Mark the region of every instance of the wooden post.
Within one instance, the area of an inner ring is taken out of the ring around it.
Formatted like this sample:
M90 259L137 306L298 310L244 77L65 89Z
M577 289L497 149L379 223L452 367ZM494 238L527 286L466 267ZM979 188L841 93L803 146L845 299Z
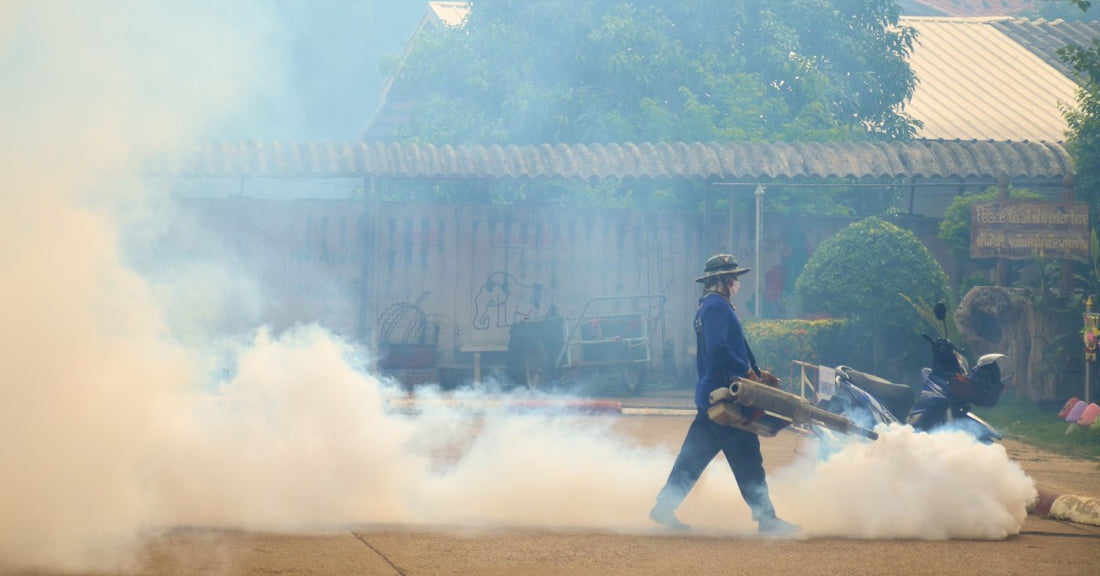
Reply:
M721 251L730 252L737 250L736 228L734 210L737 186L731 186L728 198L729 205L728 216L728 224L727 228L728 234L728 241L726 244L727 248Z
M1071 286L1073 275L1076 270L1076 263L1072 260L1062 260L1062 269L1061 288L1063 294L1068 294ZM1072 174L1068 174L1063 178L1062 200L1066 202L1071 202L1075 201L1074 178Z
M995 285L1001 287L1005 287L1009 285L1008 272L1008 263L1006 259L1002 258L998 258L996 262L995 275ZM1002 171L998 177L997 184L998 188L996 197L998 201L1004 201L1009 199L1009 195L1008 188L1009 178L1006 172Z
M711 236L711 221L713 217L713 210L714 206L710 191L710 187L706 187L704 190L702 222L702 245L704 254L703 258L709 257L707 255L715 253L714 247L715 241Z

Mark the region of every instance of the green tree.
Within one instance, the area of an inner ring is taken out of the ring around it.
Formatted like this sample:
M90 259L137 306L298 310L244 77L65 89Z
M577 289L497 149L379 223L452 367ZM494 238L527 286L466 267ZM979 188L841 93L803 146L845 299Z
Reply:
M940 224L937 237L946 242L950 251L955 258L965 261L970 259L971 230L971 207L975 204L986 203L995 201L998 191L996 187L990 187L983 191L966 193L955 196L951 203L945 211L943 219ZM1042 194L1025 189L1017 189L1009 186L1009 198L1016 200L1042 200L1047 199ZM992 266L994 261L990 258L977 262L988 267Z
M1100 92L1100 39L1093 38L1090 46L1069 44L1058 50L1059 58L1073 69L1078 87L1076 94L1076 106L1063 105L1062 111L1068 125L1066 145L1068 151L1074 162L1076 199L1090 203L1090 219L1095 223L1100 215ZM1081 18L1086 18L1091 6L1091 0L1068 0L1063 3L1058 3L1043 9L1063 16L1064 11L1071 9Z
M819 245L796 281L795 292L804 312L848 319L862 328L865 338L852 341L853 365L860 356L876 371L882 369L889 378L913 380L924 356L912 356L917 331L924 327L924 321L909 299L936 302L945 300L948 294L948 278L939 263L913 233L876 217L871 217L849 225Z
M1068 124L1067 148L1075 163L1075 190L1077 199L1090 203L1090 216L1094 222L1100 215L1100 39L1094 39L1089 47L1071 44L1059 50L1060 57L1076 71L1077 91L1077 107L1064 107L1063 112Z
M601 0L549 0L540 4L517 0L477 0L462 27L439 27L416 39L394 82L394 98L412 98L419 104L398 135L413 142L525 144L687 141L848 140L872 137L907 138L913 134L916 121L898 112L898 105L911 98L916 82L907 62L915 40L915 30L898 24L898 8L893 0L792 0L771 3L746 0L643 0L612 2Z
M1087 9L1091 3L1087 0L1068 0L1064 2L1037 2L1030 9L1022 11L1018 16L1030 18L1042 18L1049 21L1060 19L1068 21L1081 21L1089 19Z

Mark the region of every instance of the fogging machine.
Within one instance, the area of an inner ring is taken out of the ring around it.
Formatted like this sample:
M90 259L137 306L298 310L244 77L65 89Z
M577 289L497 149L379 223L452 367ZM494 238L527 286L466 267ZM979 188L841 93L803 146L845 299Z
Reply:
M708 416L716 423L742 429L761 436L772 437L784 428L793 424L803 427L815 425L846 434L858 434L871 439L877 439L877 433L857 425L848 418L817 407L804 398L768 385L741 378L734 378L728 387L716 389L709 396Z

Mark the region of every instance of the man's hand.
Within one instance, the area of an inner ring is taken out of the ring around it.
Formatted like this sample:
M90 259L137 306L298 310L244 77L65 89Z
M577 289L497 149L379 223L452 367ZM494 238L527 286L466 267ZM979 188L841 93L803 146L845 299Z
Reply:
M759 376L759 382L774 388L780 388L781 384L781 380L768 371L766 370L761 370Z

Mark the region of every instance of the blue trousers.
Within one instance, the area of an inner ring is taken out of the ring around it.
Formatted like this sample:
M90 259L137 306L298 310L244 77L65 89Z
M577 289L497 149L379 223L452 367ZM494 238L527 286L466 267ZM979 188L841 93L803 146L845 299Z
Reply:
M682 502L709 464L720 451L725 455L743 498L750 508L755 521L776 516L768 491L759 440L756 434L735 428L714 423L705 412L700 411L692 422L666 483L658 495L657 506L674 511Z

